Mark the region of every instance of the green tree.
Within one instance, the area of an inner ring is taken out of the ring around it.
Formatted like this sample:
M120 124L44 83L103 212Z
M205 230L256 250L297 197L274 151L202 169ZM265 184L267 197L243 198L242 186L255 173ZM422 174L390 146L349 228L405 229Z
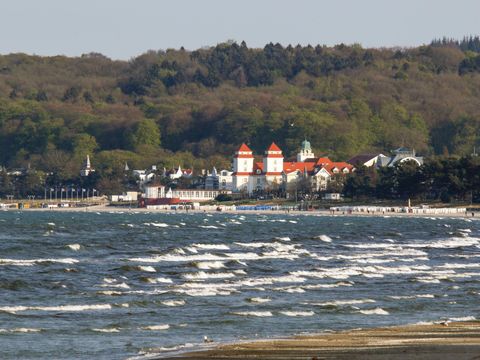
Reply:
M159 147L161 143L160 135L160 131L155 121L151 119L144 119L137 123L130 137L130 143L132 149L136 149L142 145L148 145L154 147Z

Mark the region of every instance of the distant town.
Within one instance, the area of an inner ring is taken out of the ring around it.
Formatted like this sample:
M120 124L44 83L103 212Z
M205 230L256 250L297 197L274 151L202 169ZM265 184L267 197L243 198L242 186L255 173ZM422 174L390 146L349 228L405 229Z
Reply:
M475 149L469 158L434 160L428 163L412 149L400 147L387 154L379 153L359 154L345 161L336 162L325 156L316 156L309 141L305 139L300 145L295 157L286 158L281 148L273 142L262 154L255 154L246 143L242 143L233 155L231 169L204 169L184 168L180 165L173 169L159 168L154 164L148 169L132 169L125 161L122 177L124 188L121 193L102 193L97 189L87 185L95 183L96 170L88 153L79 174L80 185L46 186L41 190L23 197L16 196L15 192L32 169L1 169L3 184L12 179L12 194L5 194L4 200L0 202L2 207L76 207L102 203L114 206L144 207L154 209L174 207L195 207L202 203L227 203L257 201L294 204L296 208L313 207L316 201L341 202L345 200L373 200L377 198L404 200L410 199L451 201L452 197L472 203L478 201L479 163ZM447 175L451 182L456 182L452 175L458 176L459 172L451 166L456 165L468 171L459 171L467 177L471 175L472 179L462 179L463 189L455 189L437 172L441 169L449 171Z

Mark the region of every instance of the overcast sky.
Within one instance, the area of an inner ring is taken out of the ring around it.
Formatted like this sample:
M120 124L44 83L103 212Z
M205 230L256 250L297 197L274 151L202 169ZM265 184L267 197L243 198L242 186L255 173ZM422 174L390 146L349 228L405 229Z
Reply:
M460 38L465 35L480 34L480 0L405 0L399 1L381 0L203 0L7 0L2 0L0 10L0 53L22 52L41 55L63 55L76 56L90 52L99 52L116 59L128 59L151 49L184 48L191 49L213 45L231 39L239 42L245 40L250 47L262 47L267 43L327 45L359 43L366 47L412 46L428 43L434 38L446 36Z

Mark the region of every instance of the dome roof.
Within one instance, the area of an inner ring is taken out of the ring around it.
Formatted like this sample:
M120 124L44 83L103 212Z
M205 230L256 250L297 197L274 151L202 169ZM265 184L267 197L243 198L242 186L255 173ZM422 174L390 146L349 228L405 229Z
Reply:
M302 141L301 146L302 150L311 150L311 145L309 141L305 139L306 140Z

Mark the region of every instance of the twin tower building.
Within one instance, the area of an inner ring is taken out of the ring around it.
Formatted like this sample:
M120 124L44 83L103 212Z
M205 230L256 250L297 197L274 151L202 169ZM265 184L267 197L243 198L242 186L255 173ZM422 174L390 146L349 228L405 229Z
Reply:
M335 173L346 174L354 170L352 165L345 163L336 163L327 158L316 158L309 143L306 139L302 144L300 152L296 155L296 161L284 161L284 157L281 149L273 142L267 150L261 162L256 162L252 151L244 142L235 153L233 160L233 164L232 185L233 191L242 191L250 193L260 190L273 190L277 189L281 186L287 186L295 183L301 180L308 180L313 190L325 190L329 180Z

